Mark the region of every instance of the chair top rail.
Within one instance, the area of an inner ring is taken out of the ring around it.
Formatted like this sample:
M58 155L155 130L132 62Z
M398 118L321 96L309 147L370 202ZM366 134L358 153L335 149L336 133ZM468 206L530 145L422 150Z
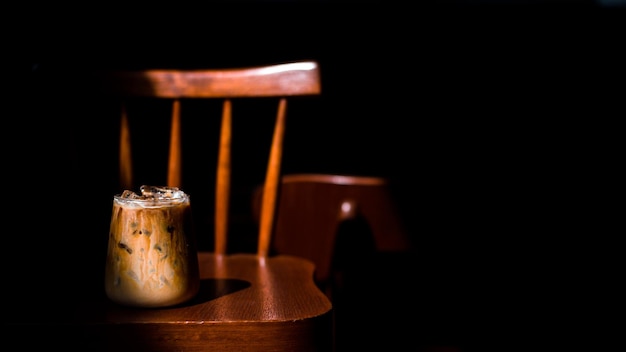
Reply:
M294 183L299 182L304 183L308 182L315 183L324 183L342 185L351 185L376 186L387 185L388 182L386 178L373 176L355 176L345 175L325 174L304 173L300 174L288 174L282 175L282 183Z
M320 74L317 62L313 61L299 61L294 62L242 68L181 70L159 69L117 71L103 72L102 81L105 85L105 90L123 96L167 98L226 98L249 97L269 97L315 95L321 92Z

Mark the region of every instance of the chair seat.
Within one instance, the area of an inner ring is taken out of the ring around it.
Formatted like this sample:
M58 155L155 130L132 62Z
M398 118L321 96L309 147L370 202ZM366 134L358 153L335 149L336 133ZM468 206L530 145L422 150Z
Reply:
M285 255L263 258L253 254L237 254L220 256L207 252L200 252L198 256L201 276L200 292L193 300L175 307L154 309L124 307L111 302L104 297L83 300L77 307L75 318L84 334L82 341L90 345L77 347L95 347L99 350L113 350L139 348L143 350L163 350L182 349L188 351L214 350L227 351L255 350L274 351L304 351L325 350L332 345L329 332L332 325L332 307L325 295L312 282L314 263L301 258ZM283 285L272 285L280 281ZM254 302L264 302L260 306Z

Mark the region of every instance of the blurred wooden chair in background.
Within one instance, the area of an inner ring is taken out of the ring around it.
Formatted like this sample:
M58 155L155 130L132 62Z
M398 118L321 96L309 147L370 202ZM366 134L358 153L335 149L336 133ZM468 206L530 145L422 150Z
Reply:
M403 223L388 180L383 177L354 176L309 173L305 174L284 174L281 179L277 213L271 249L272 253L294 255L308 259L315 263L315 282L332 302L335 325L335 347L338 352L367 346L369 339L362 340L363 335L381 337L390 346L407 344L397 337L412 324L400 323L397 317L401 314L402 301L416 291L407 291L405 280L411 278L403 274L407 260L412 260L413 243ZM253 213L259 218L263 188L259 186L253 196ZM409 282L411 288L416 285Z
M184 168L181 141L185 124L181 106L193 99L221 99L223 103L215 193L215 242L213 252L200 251L199 256L201 283L200 293L191 303L167 309L131 309L118 306L101 297L87 298L80 303L75 318L69 326L82 331L82 338L74 337L72 342L82 348L100 350L120 350L252 351L328 351L332 344L332 304L314 282L314 264L310 260L290 255L269 256L280 176L281 155L288 99L297 96L315 96L321 93L319 66L315 61L303 61L257 67L196 70L152 70L117 72L100 72L104 89L123 104L132 99L154 98L171 103L171 116L167 186L184 188L181 181ZM232 112L239 101L245 99L275 99L278 105L261 200L257 253L227 253L231 167ZM120 184L123 189L135 189L145 182L134 175L131 144L134 135L129 127L130 114L122 107L119 158ZM209 152L194 150L196 162L206 164ZM197 236L209 236L205 232Z
M401 253L410 251L413 247L410 238L403 224L389 188L388 180L382 177L353 176L326 174L286 174L281 177L278 205L271 249L275 253L294 255L312 260L316 265L315 279L317 284L332 299L332 291L342 286L342 273L352 262L363 270L367 270L365 263L358 257L370 256L376 253ZM263 188L259 186L253 198L253 213L260 220Z

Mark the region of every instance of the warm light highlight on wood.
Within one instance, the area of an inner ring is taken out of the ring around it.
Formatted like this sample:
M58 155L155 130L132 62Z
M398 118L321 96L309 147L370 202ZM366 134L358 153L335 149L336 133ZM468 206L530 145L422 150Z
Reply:
M262 257L266 257L268 253L273 227L278 189L282 156L282 145L284 134L287 102L284 98L280 100L278 111L272 142L269 160L268 164L261 208L261 215L258 246L258 255Z
M130 131L126 109L123 104L121 108L120 135L119 146L119 177L122 190L132 189L133 185L133 179L132 156L131 148Z
M181 124L180 100L175 98L172 102L172 112L170 132L170 141L168 165L167 185L170 187L176 187L180 188L182 184L181 176L182 164Z
M215 245L214 252L218 255L226 254L227 244L227 239L230 191L231 163L232 116L232 104L230 100L226 99L223 104L221 128L219 146L219 150L217 172L215 212Z

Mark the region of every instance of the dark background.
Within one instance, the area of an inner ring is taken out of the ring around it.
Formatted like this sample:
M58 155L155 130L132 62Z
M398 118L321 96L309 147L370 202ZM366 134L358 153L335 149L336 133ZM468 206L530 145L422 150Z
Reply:
M613 212L606 211L597 195L609 193L619 138L616 122L624 116L624 7L589 1L476 2L450 1L411 5L398 2L217 2L205 7L187 6L134 8L111 6L50 14L39 6L24 12L24 35L17 42L17 97L9 99L11 117L5 128L9 196L17 211L7 219L9 290L11 300L22 305L15 317L28 320L39 313L39 305L63 313L63 303L77 295L100 289L102 235L107 230L111 196L115 190L115 122L108 120L99 99L90 95L85 80L89 71L110 68L229 67L313 58L321 64L323 96L290 106L282 171L389 176L416 247L414 260L393 269L393 280L373 279L404 300L389 300L387 296L363 298L363 305L376 305L379 297L390 310L376 319L394 323L380 335L402 341L436 341L486 349L557 346L587 342L596 344L616 336L609 329L598 335L588 324L599 313L613 310L606 300L615 290L606 272L618 261L607 244L615 232L604 229ZM261 180L241 166L238 211L247 213L247 192ZM250 130L242 131L247 139L235 147L242 151L261 143ZM189 193L205 192L195 183Z

